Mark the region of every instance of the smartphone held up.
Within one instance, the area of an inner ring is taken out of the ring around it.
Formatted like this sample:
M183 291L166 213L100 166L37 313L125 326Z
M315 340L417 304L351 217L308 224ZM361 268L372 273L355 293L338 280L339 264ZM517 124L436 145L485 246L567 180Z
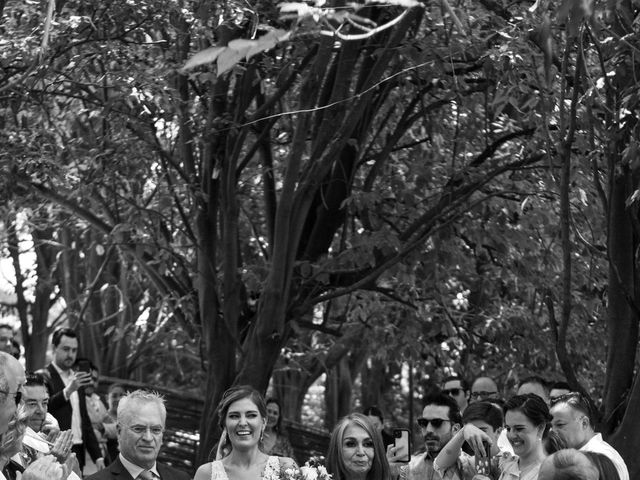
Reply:
M483 442L485 454L481 455L479 451L476 455L476 470L477 474L485 476L492 480L494 480L491 470L491 445L487 442Z
M393 430L394 444L396 451L395 455L398 462L409 462L411 457L410 452L410 430L401 428L397 428Z
M81 359L77 361L76 366L76 370L79 372L87 373L91 373L91 363L89 360L85 359Z

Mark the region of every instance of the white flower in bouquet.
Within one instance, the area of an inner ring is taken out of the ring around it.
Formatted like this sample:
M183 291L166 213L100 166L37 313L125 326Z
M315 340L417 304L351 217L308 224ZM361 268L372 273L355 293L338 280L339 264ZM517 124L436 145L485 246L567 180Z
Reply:
M301 466L300 470L303 480L318 480L318 472L316 468L306 465L302 467Z
M319 464L320 463L316 460L309 461L302 467L300 469L302 480L331 480L331 476L323 465Z
M299 476L299 471L296 469L292 468L288 468L284 470L284 479L287 480L296 480Z

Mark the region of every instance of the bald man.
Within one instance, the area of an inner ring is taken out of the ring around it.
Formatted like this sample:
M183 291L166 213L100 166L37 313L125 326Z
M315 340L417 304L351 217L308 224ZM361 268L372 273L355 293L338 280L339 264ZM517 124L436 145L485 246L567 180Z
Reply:
M499 391L496 383L491 377L477 377L471 387L470 399L469 403L477 401L484 401L499 398Z

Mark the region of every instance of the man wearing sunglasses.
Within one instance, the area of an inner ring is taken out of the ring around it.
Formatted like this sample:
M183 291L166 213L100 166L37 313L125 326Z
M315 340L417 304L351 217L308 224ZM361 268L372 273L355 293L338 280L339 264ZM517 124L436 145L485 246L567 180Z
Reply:
M468 394L469 394L467 382L463 378L453 375L455 376L449 376L444 379L442 383L442 393L450 395L456 400L461 413L463 413L468 404Z
M571 392L557 398L552 402L550 412L553 417L552 428L562 439L568 448L599 453L608 457L614 464L621 480L629 480L629 475L627 467L624 461L617 451L609 444L603 440L602 435L594 431L594 411L589 400L579 392Z
M421 417L417 419L418 426L425 445L426 451L412 456L411 460L408 465L396 462L395 447L390 447L386 453L391 467L392 476L399 476L404 480L448 480L448 476L444 479L434 470L433 461L440 451L460 428L462 422L459 408L455 400L449 395L441 393L425 397L425 405Z

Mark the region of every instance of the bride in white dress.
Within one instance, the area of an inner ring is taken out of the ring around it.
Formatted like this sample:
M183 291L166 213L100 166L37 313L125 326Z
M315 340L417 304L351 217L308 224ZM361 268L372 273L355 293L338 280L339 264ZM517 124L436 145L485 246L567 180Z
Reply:
M225 392L218 408L220 426L224 429L219 444L218 452L229 451L222 459L207 463L199 467L193 480L281 480L281 472L298 468L294 460L288 457L278 457L265 455L260 449L260 443L267 423L266 407L263 397L258 391L249 386L240 386L231 388Z

